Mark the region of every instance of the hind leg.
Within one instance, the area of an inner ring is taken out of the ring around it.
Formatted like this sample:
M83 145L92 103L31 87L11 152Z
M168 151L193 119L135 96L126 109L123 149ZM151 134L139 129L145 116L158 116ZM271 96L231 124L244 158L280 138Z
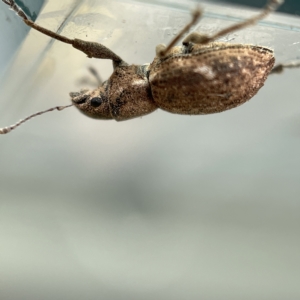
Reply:
M298 61L292 61L288 63L283 64L279 64L274 67L271 71L270 74L278 74L282 72L283 72L284 69L289 68L299 68L300 66L300 60L296 60Z
M209 36L204 34L200 34L196 32L193 32L186 37L183 41L183 45L188 45L190 43L201 44L205 44L210 43L223 36L227 34L244 28L253 25L270 14L272 12L276 10L283 2L283 0L269 0L267 4L263 10L257 15L242 22L233 25L221 30L213 35Z

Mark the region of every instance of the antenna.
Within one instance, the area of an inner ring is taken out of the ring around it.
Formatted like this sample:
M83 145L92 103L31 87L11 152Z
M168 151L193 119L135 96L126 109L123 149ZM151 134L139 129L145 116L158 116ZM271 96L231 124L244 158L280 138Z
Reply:
M17 127L34 117L41 115L45 113L50 112L54 110L56 110L60 111L66 108L73 106L73 104L69 104L71 105L63 106L59 106L53 107L49 109L35 113L25 118L20 120L20 121L13 125L6 127L0 128L0 134L6 134L10 132L16 128Z

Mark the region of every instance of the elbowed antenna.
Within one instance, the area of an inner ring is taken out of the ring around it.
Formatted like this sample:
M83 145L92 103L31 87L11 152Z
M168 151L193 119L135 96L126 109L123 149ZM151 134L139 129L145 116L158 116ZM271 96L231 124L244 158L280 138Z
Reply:
M20 120L20 121L13 125L7 127L1 128L0 129L0 134L6 134L10 132L16 128L17 127L34 117L41 115L45 113L50 112L54 110L56 110L60 111L66 108L73 106L73 104L69 104L71 105L63 106L59 106L53 107L49 109L35 113L25 118Z

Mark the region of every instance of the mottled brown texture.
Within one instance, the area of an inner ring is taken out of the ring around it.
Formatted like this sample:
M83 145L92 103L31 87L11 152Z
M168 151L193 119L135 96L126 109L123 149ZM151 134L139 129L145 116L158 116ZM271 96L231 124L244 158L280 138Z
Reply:
M150 67L150 75L149 79L154 100L159 107L169 112L180 114L206 114L220 112L233 108L243 103L252 98L263 85L275 62L272 50L258 46L234 44L216 43L205 46L194 46L187 55L184 47L175 47L169 55L162 59L156 58Z
M138 66L132 65L131 66L117 67L111 76L109 80L108 97L110 105L110 110L112 117L118 121L125 120L145 115L150 113L157 109L157 105L153 101L151 94L150 86L148 80L145 75L140 72Z
M206 45L195 45L190 43L186 46L173 47L167 56L163 58L156 57L149 67L145 67L133 65L129 66L117 66L108 81L94 91L85 91L78 94L73 94L72 101L79 110L90 117L102 119L113 119L120 121L142 116L152 112L156 109L160 108L172 113L193 115L200 114L207 114L221 112L238 106L252 98L263 85L274 64L273 51L259 46L221 43L216 42ZM99 107L93 107L91 100L95 97L100 97L103 101Z
M110 112L109 102L107 96L106 97L107 91L107 83L106 81L103 85L92 91L86 90L82 90L79 92L75 92L70 93L70 95L72 102L80 111L81 112L87 116L98 119L113 119ZM97 107L93 107L93 105L91 105L91 99L96 98L94 97L99 97L103 100L101 105Z
M84 114L93 118L104 119L113 119L120 121L142 116L152 112L157 109L157 105L154 102L152 97L149 83L147 78L143 72L141 72L141 67L134 65L129 66L116 67L109 80L103 83L104 84L92 91L84 90L78 93L70 93L73 104ZM101 99L102 103L96 107L93 104L93 98Z
M156 49L157 55L151 65L129 65L111 50L99 43L67 38L40 26L31 21L20 7L12 0L1 0L20 16L27 25L44 34L68 44L85 53L89 57L112 60L114 71L107 82L101 83L98 76L99 87L92 91L85 90L75 93L70 93L72 104L87 116L102 119L113 119L120 121L142 116L152 112L156 109L160 108L172 113L193 115L198 114L207 114L221 112L233 108L242 104L253 97L263 85L274 65L275 60L272 50L259 46L215 42L216 39L227 34L254 24L276 9L283 2L279 0L269 0L263 10L257 15L218 31L213 35L202 34L195 32L186 36L182 46L173 47L177 42L198 20L203 12L199 8L194 11L191 21L170 41L168 46L158 45ZM62 106L43 111L24 119L12 126L0 129L0 134L9 132L27 120L42 113L56 109L60 110L69 106ZM284 68L294 68L300 66L300 61L279 65L273 69L273 73L279 72Z
M78 39L74 39L72 42L72 46L77 49L85 53L89 58L110 59L114 61L114 62L118 64L122 62L122 59L108 48L101 44L96 42L91 42Z

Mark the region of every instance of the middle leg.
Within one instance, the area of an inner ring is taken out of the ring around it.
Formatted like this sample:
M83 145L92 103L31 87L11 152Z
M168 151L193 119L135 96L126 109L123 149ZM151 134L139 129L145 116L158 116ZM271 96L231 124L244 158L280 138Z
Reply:
M164 57L169 51L180 39L186 32L188 32L193 25L198 22L198 21L202 15L203 11L198 7L193 11L192 16L192 20L181 30L169 44L168 46L163 45L161 44L156 47L156 55L160 57Z
M264 9L257 15L245 20L245 21L238 23L223 29L211 36L205 35L207 34L202 34L195 32L193 32L186 37L183 41L183 45L187 45L190 43L201 44L205 44L210 43L223 36L227 34L244 28L255 24L260 20L264 18L277 9L284 1L285 0L269 0Z

